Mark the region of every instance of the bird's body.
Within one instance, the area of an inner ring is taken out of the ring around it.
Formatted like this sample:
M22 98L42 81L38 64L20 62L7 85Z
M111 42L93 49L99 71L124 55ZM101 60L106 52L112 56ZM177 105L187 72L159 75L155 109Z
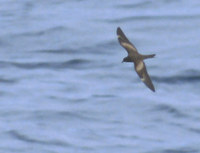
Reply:
M145 84L145 85L153 91L155 92L155 89L149 76L147 72L145 64L143 60L149 58L151 58L155 56L155 54L147 55L142 55L139 53L138 52L136 48L128 39L119 27L118 26L117 31L118 39L120 44L125 48L128 53L128 56L123 59L123 62L133 62L134 64L135 70L140 78Z

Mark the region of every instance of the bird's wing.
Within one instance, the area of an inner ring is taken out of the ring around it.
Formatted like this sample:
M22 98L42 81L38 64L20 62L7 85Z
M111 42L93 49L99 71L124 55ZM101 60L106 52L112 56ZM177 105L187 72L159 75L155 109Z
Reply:
M140 78L148 88L150 88L154 93L155 91L155 89L153 84L147 72L145 64L143 61L139 61L138 63L135 63L135 69Z
M128 39L123 32L119 26L117 29L117 34L120 45L124 47L127 51L129 55L135 55L133 54L138 53L136 48Z

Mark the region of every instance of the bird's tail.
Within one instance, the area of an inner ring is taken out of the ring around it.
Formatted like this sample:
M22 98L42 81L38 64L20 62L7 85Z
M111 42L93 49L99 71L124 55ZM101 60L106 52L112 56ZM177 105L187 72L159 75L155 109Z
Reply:
M157 54L152 54L148 55L142 55L142 58L145 59L152 58Z

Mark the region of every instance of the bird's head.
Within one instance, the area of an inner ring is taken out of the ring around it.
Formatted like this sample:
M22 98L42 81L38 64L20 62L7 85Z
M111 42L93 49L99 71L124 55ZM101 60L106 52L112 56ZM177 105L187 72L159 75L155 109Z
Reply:
M131 60L128 56L124 58L123 57L122 63L125 62L131 62Z

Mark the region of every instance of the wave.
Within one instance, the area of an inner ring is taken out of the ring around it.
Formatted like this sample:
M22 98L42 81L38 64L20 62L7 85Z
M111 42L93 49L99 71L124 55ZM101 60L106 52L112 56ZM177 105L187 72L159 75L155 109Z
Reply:
M178 75L176 76L161 77L153 76L151 77L153 81L154 80L156 82L170 84L175 84L190 83L195 83L200 82L200 75L190 75L186 76L186 75L184 76Z
M130 4L123 4L115 6L118 8L123 8L128 9L131 8L129 9L133 8L137 8L138 7L139 8L148 6L152 4L152 2L148 1L143 1L145 2L141 2L133 4L132 3Z
M189 128L187 129L191 132L197 133L195 134L200 134L200 129L196 128Z
M10 135L16 139L18 139L18 140L30 143L35 143L45 145L49 145L53 146L51 145L60 146L69 146L71 145L65 142L63 142L59 140L45 140L47 141L43 140L40 140L35 138L31 138L31 137L21 133L15 130L12 130L8 132L9 134Z
M3 84L1 83L9 84L13 84L17 82L17 80L15 79L10 79L0 78L0 83Z
M73 68L77 69L82 68L87 68L87 67L89 63L90 65L91 61L83 59L71 59L73 60L69 60L65 62L45 62L29 63L25 63L9 62L0 62L0 66L3 67L15 67L23 69L58 69Z
M26 32L18 34L11 35L13 36L11 37L25 36L40 36L53 32L62 31L66 29L66 27L62 26L57 26L53 27L43 30L38 31Z
M169 105L164 104L161 104L154 106L153 111L160 111L169 113L176 117L186 117L186 115L181 112L177 109Z
M176 20L191 19L189 20L195 19L199 19L200 17L200 15L136 15L138 16L125 17L113 19L110 19L102 20L109 23L117 23L126 22L138 20L146 20L144 21L149 20Z
M200 150L196 150L191 148L179 148L175 149L167 149L163 151L158 151L161 153L198 153L199 151Z
M36 53L40 53L55 54L71 54L74 53L72 54L81 53L77 50L69 48L68 49L64 48L66 49L62 48L64 49L60 48L62 49L47 49L30 51Z

